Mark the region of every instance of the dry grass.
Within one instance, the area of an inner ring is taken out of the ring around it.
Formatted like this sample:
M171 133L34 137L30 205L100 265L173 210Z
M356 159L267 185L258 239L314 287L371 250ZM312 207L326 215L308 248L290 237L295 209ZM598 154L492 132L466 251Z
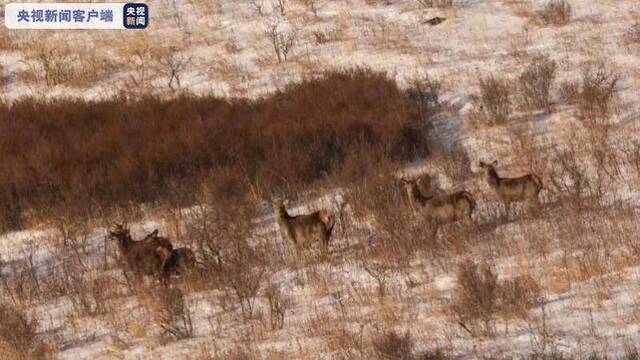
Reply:
M565 25L569 23L571 19L572 11L571 5L565 0L550 0L545 4L543 8L538 15L539 19L543 24L547 25L560 26Z

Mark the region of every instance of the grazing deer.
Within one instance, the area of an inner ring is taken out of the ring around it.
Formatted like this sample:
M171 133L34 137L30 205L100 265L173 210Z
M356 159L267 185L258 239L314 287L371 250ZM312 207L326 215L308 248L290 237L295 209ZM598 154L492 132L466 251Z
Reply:
M538 196L543 187L541 179L536 174L528 174L520 177L512 178L504 178L500 177L495 169L497 160L489 164L480 161L480 167L487 170L487 181L490 186L493 187L505 206L506 211L508 216L510 211L511 203L529 200L534 200L537 204L539 201Z
M121 224L117 224L114 231L109 232L109 236L117 240L119 250L121 254L125 259L129 269L139 274L150 275L161 275L162 270L166 262L169 258L173 250L171 244L166 239L160 240L150 234L141 241L134 241L131 237L129 229Z
M472 224L472 214L476 206L476 203L472 195L466 191L460 191L450 194L436 196L436 195L425 196L420 190L419 186L422 182L422 178L410 180L405 178L401 179L405 187L410 204L415 213L418 209L430 219L436 222L436 233L438 227L444 223L453 222L461 220L468 224ZM427 176L428 185L426 189L430 189L431 183L431 179Z
M335 223L335 216L331 211L323 209L306 215L293 216L289 215L286 209L287 201L283 202L273 202L272 204L275 216L280 229L287 238L293 242L297 250L300 246L304 246L315 241L320 241L325 251L327 251L330 239Z

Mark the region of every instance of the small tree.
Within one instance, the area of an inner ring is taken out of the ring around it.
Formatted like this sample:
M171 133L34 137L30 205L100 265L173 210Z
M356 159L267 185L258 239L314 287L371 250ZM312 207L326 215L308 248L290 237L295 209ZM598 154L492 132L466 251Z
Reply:
M275 6L274 4L275 9L277 9L282 17L285 17L287 8L286 5L286 0L275 0Z
M260 16L264 16L264 0L247 0L247 1L255 10L258 14Z
M267 298L269 304L270 314L270 321L272 329L282 329L284 325L285 314L290 304L290 300L283 295L281 290L279 286L275 284L271 284L265 291L265 295Z
M192 58L185 55L175 47L169 47L171 48L159 50L157 54L158 56L160 65L162 65L161 71L169 78L167 85L172 91L175 91L174 84L179 88L181 87L181 77L186 68L190 65Z
M297 42L297 33L296 29L291 29L287 31L282 29L279 21L276 21L267 27L267 35L273 48L279 64L288 60L289 54Z

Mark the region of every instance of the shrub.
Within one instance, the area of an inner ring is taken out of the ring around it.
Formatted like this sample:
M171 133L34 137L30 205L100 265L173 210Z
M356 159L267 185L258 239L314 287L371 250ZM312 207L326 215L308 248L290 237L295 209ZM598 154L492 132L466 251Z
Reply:
M582 74L582 85L578 99L578 107L582 118L595 121L608 118L610 114L611 107L611 103L615 94L616 86L619 80L619 76L613 72L608 70L603 63L598 65L585 67Z
M282 294L280 287L276 284L270 284L265 291L265 295L267 299L269 304L270 314L270 323L272 329L282 329L284 325L285 314L287 309L290 305L290 300Z
M529 109L542 109L549 110L551 105L550 92L551 87L556 75L557 66L555 61L544 56L535 59L519 77L519 85L523 104Z
M311 183L339 172L361 177L361 173L345 171L344 167L362 163L364 172L376 172L371 165L385 159L410 160L426 155L427 141L417 105L384 74L362 69L332 72L288 86L275 94L258 100L233 100L185 95L169 100L152 97L111 99L98 102L66 99L54 100L23 99L10 104L0 103L0 189L0 206L4 214L9 204L24 209L49 209L55 212L57 206L74 209L76 213L96 211L96 202L107 208L133 202L162 201L169 189L184 188L183 202L191 202L204 181L222 197L227 197L225 188L233 188L233 196L247 193L251 186L274 190ZM15 189L7 203L6 189ZM18 209L7 213L17 215Z
M408 90L408 94L411 100L415 101L419 108L422 117L426 119L438 109L440 105L440 94L442 90L442 80L432 78L426 75L424 78L418 79L413 82L413 86Z
M567 24L571 19L572 9L569 3L565 0L550 0L539 13L539 17L542 23L546 25L552 25L559 26Z
M530 309L540 303L541 299L541 290L539 285L533 278L526 276L518 276L516 278L504 281L500 286L500 297L501 311L508 317L526 317Z
M452 309L459 323L474 334L474 330L478 324L485 333L491 333L491 326L494 316L498 309L499 299L499 287L497 275L493 271L489 265L484 265L480 266L472 261L468 261L461 264L457 274L458 283L454 295Z
M625 35L625 39L627 43L632 44L636 44L640 43L640 22L636 22L636 23L632 25Z
M20 354L26 356L31 355L32 356L41 348L41 342L37 333L38 323L36 319L30 319L24 311L14 306L6 304L0 304L0 331L0 351L5 343L9 349L16 351Z
M419 4L425 8L449 8L453 6L454 4L454 0L416 0Z
M266 268L262 257L254 250L250 248L246 241L238 240L237 246L229 257L223 269L223 282L233 293L236 297L241 309L242 315L245 320L249 320L253 315L253 311L257 294L266 275L265 272Z
M12 186L13 187L0 188L0 231L2 232L14 230L21 228L23 216L21 203L17 193L16 188Z
M481 77L479 82L480 90L480 100L482 110L485 116L491 118L486 120L491 124L502 124L507 121L511 111L510 89L508 83L505 79L498 78L493 75L486 77Z
M408 331L403 336L399 335L394 331L389 331L386 333L373 340L373 347L380 359L397 360L414 360L413 351L414 344Z

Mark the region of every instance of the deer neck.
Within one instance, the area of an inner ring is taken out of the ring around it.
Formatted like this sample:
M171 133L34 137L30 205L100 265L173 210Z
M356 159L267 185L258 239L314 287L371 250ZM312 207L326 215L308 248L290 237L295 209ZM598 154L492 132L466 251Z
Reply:
M131 237L124 234L117 237L117 242L119 247L123 252L127 252L130 248L133 242Z

